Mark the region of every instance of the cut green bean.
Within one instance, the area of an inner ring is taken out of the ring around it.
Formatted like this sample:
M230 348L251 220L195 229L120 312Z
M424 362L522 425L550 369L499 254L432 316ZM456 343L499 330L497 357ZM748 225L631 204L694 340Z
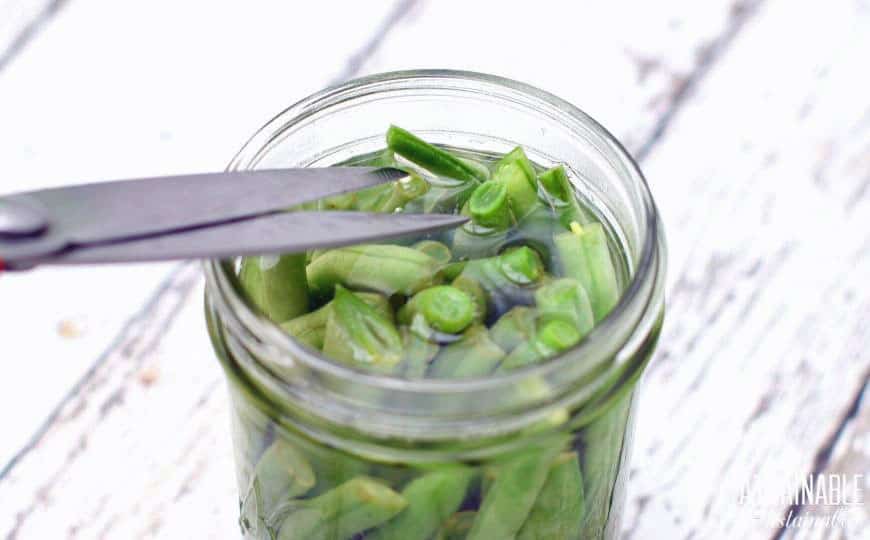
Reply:
M518 306L513 308L506 313L494 324L490 330L490 334L493 341L499 345L505 352L509 353L521 344L530 341L536 332L536 326L537 314L535 309L525 306Z
M566 203L573 198L573 192L570 186L570 181L564 168L561 164L541 173L538 177L539 182L543 187L546 193L558 201Z
M499 265L502 272L509 279L515 283L522 285L527 285L538 281L542 276L544 271L544 267L538 254L533 250L525 246L514 248L507 251L499 257Z
M311 466L302 454L289 443L281 439L276 439L262 455L254 470L253 477L257 479L259 486L260 505L265 508L273 508L281 501L303 495L313 488L316 482L315 474Z
M579 280L568 278L561 278L550 281L539 288L534 295L538 309L543 317L563 317L573 325L581 337L585 336L594 326L594 317L591 304L585 288Z
M453 237L452 250L455 257L461 259L478 259L482 257L489 257L497 255L503 248L507 240L507 232L503 230L498 230L486 228L481 228L472 222L466 224L455 230Z
M307 277L313 294L317 297L328 297L337 283L353 289L379 292L389 296L397 293L408 295L440 282L439 270L440 266L436 260L420 251L409 247L394 245L369 244L330 250L320 255L307 266Z
M443 348L433 361L429 371L429 376L436 378L467 378L483 376L492 372L498 365L504 357L504 351L490 339L486 326L474 325L466 331L461 339Z
M475 306L473 300L463 291L451 286L442 285L425 289L415 294L399 312L398 318L401 323L408 324L418 314L422 315L429 326L438 331L453 334L459 333L472 323L475 313Z
M519 167L528 180L531 185L536 185L536 172L534 167L521 146L517 146L493 164L493 169L496 173L504 166L508 164L514 164Z
M540 258L535 251L525 246L513 248L496 257L470 260L465 265L460 275L477 281L485 292L488 313L502 313L514 305L519 304L530 305L533 301L533 286L544 278L544 268Z
M482 166L476 166L444 150L421 139L408 131L396 126L390 126L387 132L386 139L388 147L396 153L414 163L435 174L463 181L470 181L474 180L483 181L487 180L486 168Z
M553 238L560 258L563 275L577 279L587 291L596 322L602 320L615 306L619 298L619 287L604 228L600 223L592 223L582 226L574 221L571 225L571 231L559 234Z
M430 256L440 265L447 265L452 259L452 255L449 247L445 244L441 242L432 240L424 240L414 244L413 247L418 250Z
M517 540L561 539L570 540L579 539L585 511L583 484L577 453L571 452L560 455L549 471L546 482L542 488L528 517L517 535Z
M410 482L402 491L402 495L408 503L407 507L392 520L368 536L373 540L407 540L415 538L427 538L436 533L441 525L456 512L463 500L469 484L474 474L472 470L466 467L451 467L425 474Z
M479 323L483 321L487 314L487 298L486 293L480 283L470 276L460 275L454 279L450 285L466 293L472 300L474 304L474 313L473 320Z
M468 208L471 216L476 224L498 230L503 230L510 226L512 219L508 199L508 191L506 183L491 181L482 184L476 188L468 202Z
M356 206L358 201L358 193L350 192L329 197L320 201L319 200L318 209L323 210L337 210L341 211L346 210L351 210L357 207Z
M552 463L565 441L559 440L552 443L530 448L507 460L498 467L497 473L483 500L472 528L467 538L473 540L512 539L518 533L533 507L538 495L545 483Z
M342 286L337 284L335 295L328 318L323 348L324 354L341 362L382 372L391 372L401 358L401 337L391 321Z
M541 173L538 177L539 182L543 187L550 203L559 216L559 220L564 227L568 227L572 221L582 224L589 223L592 219L588 212L581 206L574 193L574 189L563 165L559 165Z
M544 268L540 258L535 251L525 246L507 250L499 257L472 260L467 262L463 268L462 273L478 279L485 288L487 284L497 286L506 279L517 285L529 285L540 280L544 273Z
M438 344L433 342L427 337L421 336L414 329L404 326L401 328L403 347L402 364L402 373L408 378L420 378L424 377L432 360L437 354L439 350Z
M624 457L624 439L633 393L627 392L616 405L588 426L583 434L585 449L583 456L584 489L588 508L587 514L583 527L583 538L602 538L610 512L613 491L620 468L620 464Z
M581 339L581 335L573 325L562 319L552 319L542 323L531 341L520 344L506 357L500 367L499 371L509 371L533 364L564 351L576 344Z
M433 540L465 540L473 525L477 515L475 511L458 512L447 519L437 534L433 538Z
M535 172L530 162L521 147L517 147L494 165L493 182L502 183L506 188L507 195L515 219L520 220L527 215L538 203L537 184Z
M357 477L370 475L372 468L370 463L357 456L329 447L319 446L307 440L292 436L291 441L295 442L295 446L304 454L316 473L316 486L304 496L309 497L321 495Z
M299 341L312 348L322 349L325 336L327 322L331 308L331 302L318 309L285 322L280 325L282 329L292 335ZM375 309L381 315L393 322L393 311L388 299L383 295L376 293L356 292L355 295Z
M410 202L424 195L430 189L430 185L416 173L410 173L409 175L394 182L372 187L362 191L357 196L356 209L362 211L388 213L394 212L402 208Z
M446 280L451 281L461 274L465 267L468 261L457 261L448 264L443 268L442 273Z
M405 498L377 480L366 477L358 477L343 484L332 490L312 499L296 501L288 505L287 514L280 526L277 537L278 540L344 540L358 533L385 523L404 509L407 505Z
M306 254L302 253L277 256L260 256L246 257L242 259L239 277L243 287L254 303L273 321L280 323L307 312L309 304L305 265Z

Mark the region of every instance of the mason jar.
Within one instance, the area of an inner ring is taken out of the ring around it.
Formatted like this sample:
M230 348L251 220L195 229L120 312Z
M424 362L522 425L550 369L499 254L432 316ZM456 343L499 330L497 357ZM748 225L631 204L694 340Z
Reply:
M503 154L520 144L533 162L545 167L564 163L580 197L613 232L613 241L626 269L626 286L619 304L575 347L544 363L492 377L456 380L409 379L363 372L330 360L302 345L259 312L244 294L237 276L237 260L215 260L206 262L206 316L213 346L227 376L240 507L239 523L245 539L305 539L386 538L374 524L414 512L402 519L414 525L402 540L527 538L523 521L537 519L537 538L594 540L617 538L630 458L635 389L659 337L664 309L665 248L660 219L643 175L621 144L592 118L564 100L523 83L478 73L436 70L387 73L363 78L325 89L288 108L261 128L230 163L229 170L334 165L384 148L383 135L390 123L397 123L435 144ZM549 487L562 495L530 516L542 483L563 463L574 464L559 484ZM404 505L377 490L387 485L389 491L428 499L425 509Z

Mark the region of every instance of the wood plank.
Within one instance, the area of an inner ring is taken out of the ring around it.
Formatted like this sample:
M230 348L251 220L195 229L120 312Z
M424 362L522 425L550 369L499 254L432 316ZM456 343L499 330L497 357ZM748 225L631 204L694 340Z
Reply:
M125 3L108 0L82 0L70 3L0 71L0 137L4 171L0 193L82 181L222 169L253 130L278 111L338 77L346 76L346 69L384 32L384 25L403 2L364 6L334 0L301 4L269 0L256 7L206 1ZM13 457L75 383L107 355L127 323L157 293L175 265L134 265L75 269L45 269L21 275L7 273L0 277L0 297L9 309L0 310L4 352L17 358L16 376L0 380L0 407L18 411L4 423L4 436L0 441L0 466ZM24 3L1 3L0 22L16 8L24 9ZM329 39L323 39L323 22L333 25ZM316 42L317 55L304 52ZM363 16L370 24L351 24ZM340 11L348 18L335 20L334 14ZM45 2L33 2L28 10Z
M667 120L673 107L681 100L694 80L701 76L760 2L727 0L648 2L617 0L609 2L566 2L559 0L538 0L531 10L526 2L468 2L461 0L421 1L411 13L410 21L393 31L362 69L366 73L395 70L446 67L491 73L530 83L574 103L608 128L630 149L639 152Z
M790 493L798 487L793 481L816 469L818 455L836 436L869 373L870 291L865 287L870 270L870 82L855 75L863 69L870 40L870 10L856 2L797 3L779 0L766 5L746 28L722 62L714 67L644 164L668 230L670 258L669 313L658 356L644 380L624 538L768 538L778 533L738 504L738 492L755 475L772 478L770 488ZM858 528L837 532L839 538L859 538L848 531L869 530L866 520ZM779 518L788 509L782 505L773 512Z
M862 398L858 403L853 416L844 426L836 443L827 459L828 463L818 474L825 477L838 476L844 485L843 496L838 503L832 494L824 499L828 504L814 504L795 509L790 521L786 515L787 524L781 540L833 540L843 538L862 538L862 534L866 536L867 526L870 521L870 454L870 394L866 386ZM826 518L834 522L834 526L824 526ZM822 524L814 526L810 524L814 521Z
M63 6L67 0L0 0L0 71L6 65L14 60L17 55L39 32Z
M705 481L715 466L744 480L740 467L774 465L781 448L770 434L784 434L785 463L803 465L833 432L867 368L860 358L863 319L854 315L870 311L859 287L870 265L863 256L870 244L852 228L865 227L866 130L857 118L866 118L865 88L839 93L857 69L860 31L866 21L845 1L829 9L802 5L796 16L780 2L762 12L763 20L753 24L748 46L741 35L726 67L713 69L687 105L652 153L646 168L669 226L672 256L671 313L662 353L647 379L639 427L627 536L637 538L697 536L702 538L769 537L769 532L720 519L724 526L704 522L706 504L717 517L737 498ZM140 350L136 331L121 339L121 349L133 350L133 358L119 356L99 369L93 380L106 378L108 365L131 374L144 365L183 370L173 377L161 377L151 386L166 385L167 396L193 392L205 403L189 416L182 429L199 435L203 442L155 438L154 432L131 430L125 434L140 451L124 467L137 470L145 456L156 455L155 487L148 501L142 502L141 483L134 483L126 506L112 506L113 470L99 471L107 457L133 453L110 436L117 428L107 418L141 418L150 407L155 417L177 415L177 410L155 410L150 399L111 406L103 419L93 413L105 402L86 390L69 406L86 410L91 422L54 423L34 451L25 456L0 485L0 501L20 510L19 537L65 523L73 513L118 515L109 526L124 531L143 531L138 508L170 508L161 499L178 478L191 478L182 491L190 502L184 521L199 526L207 515L231 532L236 509L212 494L231 493L232 477L218 465L170 456L214 454L214 463L227 464L229 448L212 446L225 435L226 423L215 403L226 399L212 391L219 378L215 365L175 361L179 358L210 358L207 343L189 336L200 335L198 306L185 305L175 322L158 308L147 321L165 321L165 348L156 341ZM778 34L783 20L839 25L842 31L822 48L799 41L800 29L791 27L783 44L766 53L767 35ZM596 114L621 134L637 129L655 140L662 117L619 111L619 96L613 96L612 121ZM804 277L818 253L832 257L831 275ZM813 184L821 138L830 138L821 187ZM718 43L741 23L726 15L708 41ZM60 459L91 433L100 441L68 459ZM88 511L65 495L66 488L89 496ZM733 117L735 94L750 107L744 118ZM708 148L698 149L699 132L716 139ZM707 70L707 63L690 66L683 79L692 81L696 70ZM138 383L129 374L117 388L125 391ZM800 420L801 408L812 405L808 424ZM750 130L743 123L752 116L764 119ZM679 43L679 54L696 46L691 40ZM820 83L814 76L817 66L829 72ZM193 285L182 273L177 282L182 289ZM643 149L646 140L639 134L631 146ZM813 229L807 232L804 216L814 216ZM704 456L703 463L691 464L686 456ZM839 368L828 374L826 357ZM795 290L810 292L794 303ZM771 66L780 66L787 76L771 72ZM728 463L726 450L732 450L736 463ZM148 352L151 346L165 351L162 356ZM721 445L721 433L735 443ZM787 189L792 198L775 199ZM727 400L734 387L739 400ZM686 394L696 397L685 407ZM768 163L771 151L780 158ZM664 439L659 433L678 433Z
M234 524L226 518L236 512L226 402L221 393L211 391L219 382L219 366L207 352L204 323L201 316L200 268L188 263L176 274L173 285L121 335L120 346L78 390L77 396L64 407L46 438L59 443L39 446L39 459L28 457L7 473L0 488L0 505L7 509L0 518L0 528L5 538L229 538L227 528ZM206 491L190 494L188 485L194 483Z

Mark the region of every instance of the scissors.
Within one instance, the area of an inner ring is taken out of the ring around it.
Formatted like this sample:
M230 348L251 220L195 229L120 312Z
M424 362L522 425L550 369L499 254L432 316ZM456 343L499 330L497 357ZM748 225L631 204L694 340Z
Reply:
M235 171L91 183L19 193L0 197L0 270L25 270L41 265L118 263L211 258L293 252L375 241L455 227L468 220L464 216L437 214L376 213L345 211L286 211L301 204L407 177L407 173L391 167L328 167Z

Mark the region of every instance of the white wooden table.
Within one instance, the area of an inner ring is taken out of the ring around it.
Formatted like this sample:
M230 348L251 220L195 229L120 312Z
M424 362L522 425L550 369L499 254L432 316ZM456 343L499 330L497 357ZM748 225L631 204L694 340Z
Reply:
M664 217L669 243L668 316L660 347L643 383L623 537L634 539L867 539L870 503L849 506L844 523L833 527L777 527L780 517L831 513L829 506L772 504L758 516L740 500L741 489L756 479L792 492L805 474L866 475L853 489L866 493L870 476L870 407L863 398L870 375L870 5L867 0L668 0L657 2L472 2L457 0L254 2L74 0L0 0L0 192L93 179L221 169L253 130L283 107L331 82L373 72L414 67L449 67L491 72L527 81L577 103L611 129L641 161ZM238 532L225 391L202 326L200 269L194 264L51 270L0 276L0 336L5 375L0 381L3 432L0 442L0 528L7 538L236 538Z

